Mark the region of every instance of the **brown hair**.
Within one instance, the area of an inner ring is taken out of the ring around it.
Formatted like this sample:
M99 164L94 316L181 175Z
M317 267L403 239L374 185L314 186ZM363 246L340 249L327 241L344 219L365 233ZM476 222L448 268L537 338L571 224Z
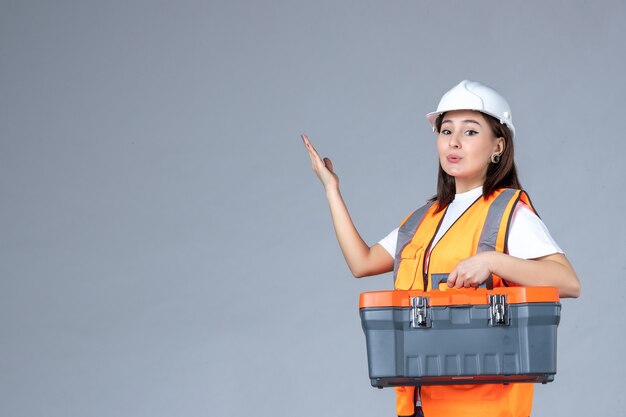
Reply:
M489 126L495 137L503 137L505 144L499 163L490 163L487 169L486 179L483 185L483 197L487 198L496 190L502 188L507 188L522 189L521 185L518 178L514 160L514 147L513 138L510 129L504 124L494 117L484 113L481 113L487 121ZM432 197L430 201L436 201L438 206L435 212L439 212L449 205L455 199L456 189L454 177L447 174L443 169L439 163L437 190L437 194ZM435 124L437 132L440 132L441 126L445 113L441 113L436 120Z

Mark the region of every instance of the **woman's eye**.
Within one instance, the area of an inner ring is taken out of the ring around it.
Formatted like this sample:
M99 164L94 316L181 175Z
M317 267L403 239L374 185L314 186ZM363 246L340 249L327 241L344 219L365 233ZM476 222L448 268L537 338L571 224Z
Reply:
M442 129L444 130L441 130L441 134L447 135L451 134L450 130L446 129Z
M466 133L466 135L471 136L478 134L478 132L474 130L468 130L464 133Z

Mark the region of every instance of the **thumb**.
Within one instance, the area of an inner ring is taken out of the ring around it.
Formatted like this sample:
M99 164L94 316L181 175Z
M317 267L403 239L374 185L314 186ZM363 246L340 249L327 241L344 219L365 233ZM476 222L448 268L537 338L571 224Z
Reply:
M324 157L323 160L324 164L329 171L333 172L333 166L332 162L329 157Z

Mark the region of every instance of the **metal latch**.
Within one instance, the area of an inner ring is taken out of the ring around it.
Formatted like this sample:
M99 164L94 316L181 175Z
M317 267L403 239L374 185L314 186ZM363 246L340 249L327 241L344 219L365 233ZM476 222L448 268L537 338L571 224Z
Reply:
M411 303L412 307L411 312L411 328L426 328L431 327L431 320L428 303L428 297L422 297L418 296L418 297L411 298Z
M490 326L499 326L510 325L510 319L508 306L505 294L497 294L495 295L489 295L490 310L489 323Z

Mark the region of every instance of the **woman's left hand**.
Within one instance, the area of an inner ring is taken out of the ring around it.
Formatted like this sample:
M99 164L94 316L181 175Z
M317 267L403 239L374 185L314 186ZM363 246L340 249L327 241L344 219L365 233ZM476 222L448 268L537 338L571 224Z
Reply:
M458 263L456 267L451 272L448 277L447 283L449 287L462 288L477 287L489 278L492 272L490 265L490 256L489 252L483 252L477 254Z

